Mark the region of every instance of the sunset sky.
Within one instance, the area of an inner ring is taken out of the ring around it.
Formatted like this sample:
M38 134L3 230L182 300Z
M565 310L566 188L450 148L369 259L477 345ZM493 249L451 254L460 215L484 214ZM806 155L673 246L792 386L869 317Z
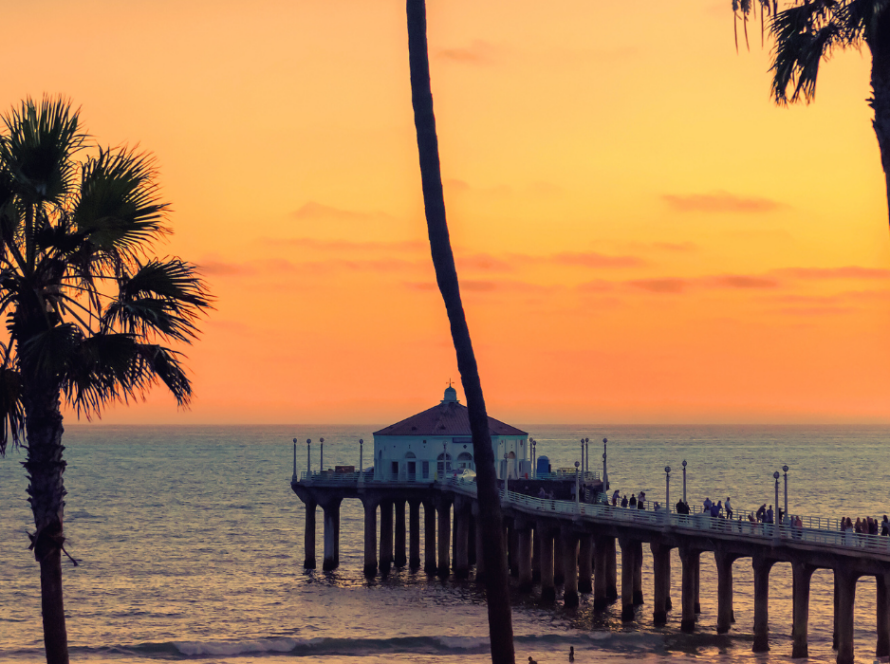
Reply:
M751 49L734 50L731 0L615 3L598 0L427 0L432 77L448 215L470 325L490 414L509 422L889 422L890 413L890 239L884 178L868 105L868 52L846 51L822 67L815 104L778 109L769 98L769 45L761 48L759 25L749 26ZM197 395L189 412L157 389L145 404L108 410L105 423L390 423L437 403L449 378L459 379L445 315L435 284L426 236L409 86L405 5L401 0L154 0L150 2L34 0L5 7L1 109L45 92L71 97L93 137L105 144L137 143L156 155L175 234L159 251L199 263L218 300L200 341L187 351Z

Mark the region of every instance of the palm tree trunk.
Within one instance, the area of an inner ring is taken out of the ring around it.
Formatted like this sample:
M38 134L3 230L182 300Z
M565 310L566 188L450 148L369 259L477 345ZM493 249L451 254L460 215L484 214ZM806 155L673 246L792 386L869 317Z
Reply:
M890 11L884 10L878 14L876 27L872 37L868 42L872 55L871 85L873 92L873 97L869 102L873 109L875 115L873 125L878 141L881 155L882 165L885 175L885 181L888 204L888 215L890 215Z
M514 664L514 650L511 612L502 520L496 477L494 455L479 374L461 300L458 280L447 226L430 81L427 45L425 0L407 0L410 72L413 104L421 171L424 200L432 256L439 288L445 304L468 408L476 465L480 526L487 535L482 539L492 659L493 664Z
M36 527L32 542L35 557L40 565L42 609L45 649L48 664L68 664L69 660L63 598L61 558L64 541L63 516L65 491L62 476L66 465L62 458L63 447L61 441L63 430L58 388L41 389L39 385L25 392L23 399L25 411L28 455L24 465L30 479L28 490Z

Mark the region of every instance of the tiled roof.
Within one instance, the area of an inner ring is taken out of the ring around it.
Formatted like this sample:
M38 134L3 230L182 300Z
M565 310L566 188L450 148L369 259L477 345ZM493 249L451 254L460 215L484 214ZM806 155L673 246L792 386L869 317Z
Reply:
M467 407L454 401L445 401L434 407L378 431L374 435L398 436L402 435L457 436L470 436L471 432ZM492 435L508 435L525 436L527 433L493 418L489 417L489 430Z

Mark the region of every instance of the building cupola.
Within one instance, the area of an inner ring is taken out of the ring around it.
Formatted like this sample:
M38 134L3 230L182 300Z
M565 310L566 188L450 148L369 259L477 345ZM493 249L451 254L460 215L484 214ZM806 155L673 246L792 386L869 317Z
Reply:
M442 403L458 403L457 394L456 390L451 386L450 386L445 389L444 396Z

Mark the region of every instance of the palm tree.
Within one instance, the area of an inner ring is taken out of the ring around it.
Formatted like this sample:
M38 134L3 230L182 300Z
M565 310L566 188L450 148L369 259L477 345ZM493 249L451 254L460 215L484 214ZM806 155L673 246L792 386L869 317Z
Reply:
M468 409L476 464L480 528L487 534L483 541L483 553L492 658L493 664L515 664L511 612L502 520L488 419L477 365L462 304L458 280L447 226L430 81L426 28L425 0L407 0L407 9L411 87L426 216L432 256L438 285L446 307Z
M753 16L759 6L763 23L770 15L769 30L775 41L772 66L772 94L777 104L784 105L802 100L809 102L814 99L820 63L838 49L855 48L859 51L864 43L871 54L871 84L873 96L868 102L874 110L873 126L878 139L890 213L890 0L791 0L780 10L777 0L732 0L734 16L746 26L749 16Z
M0 136L0 314L5 315L7 333L0 346L0 454L5 454L8 443L24 446L35 532L29 538L40 569L45 650L48 664L68 663L67 635L63 604L61 554L65 553L62 402L89 418L110 402L139 398L159 379L182 405L188 405L192 387L182 365L180 353L165 345L171 342L188 342L197 335L196 320L210 305L210 297L192 265L177 258L156 259L146 254L153 240L169 231L165 223L167 204L160 200L151 156L125 148L103 148L93 145L80 127L79 113L66 100L45 98L39 103L28 99L2 117L3 132Z

